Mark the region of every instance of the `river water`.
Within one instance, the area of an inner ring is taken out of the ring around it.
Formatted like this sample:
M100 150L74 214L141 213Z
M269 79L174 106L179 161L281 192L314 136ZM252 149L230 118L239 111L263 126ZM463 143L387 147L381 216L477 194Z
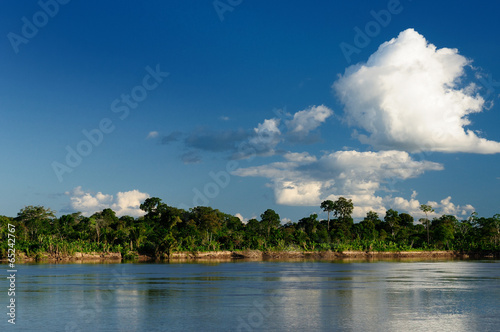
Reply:
M484 331L500 331L500 261L451 260L447 261L385 261L363 262L305 261L247 261L139 264L17 264L16 283L16 325L8 324L8 282L1 283L0 300L2 311L1 331L229 331ZM7 265L0 265L3 275L7 275Z

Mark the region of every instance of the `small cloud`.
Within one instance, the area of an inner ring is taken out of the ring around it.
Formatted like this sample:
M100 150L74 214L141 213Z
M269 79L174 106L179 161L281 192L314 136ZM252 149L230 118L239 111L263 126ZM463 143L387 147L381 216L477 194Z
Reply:
M323 123L325 122L327 118L333 115L333 111L324 105L318 106L312 106L305 110L299 111L294 114L293 119L286 121L286 125L289 131L289 134L292 135L297 136L297 138L302 139L306 136L312 131L319 127Z
M417 195L418 195L417 191L413 190L412 192L411 199L416 199Z
M241 222L246 224L248 221L248 219L243 217L242 214L238 213L237 214L236 212L235 217L239 218Z
M159 133L156 131L152 131L147 135L147 139L151 139L155 138L159 136Z
M267 155L273 155L275 151L274 149L281 140L281 132L279 128L280 119L267 119L262 123L258 124L258 125L254 130L255 136L249 140L250 145L256 149L260 153Z
M228 121L231 119L229 117L225 116L221 116L220 115L219 120L224 121Z

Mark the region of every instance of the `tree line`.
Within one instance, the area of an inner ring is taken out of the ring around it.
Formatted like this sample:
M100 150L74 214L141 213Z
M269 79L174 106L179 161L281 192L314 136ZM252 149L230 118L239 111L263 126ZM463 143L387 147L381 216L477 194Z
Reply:
M255 249L265 251L308 250L330 250L334 251L355 250L386 251L428 250L436 249L471 252L500 251L500 213L489 218L479 217L474 212L466 220L459 220L453 215L444 215L428 220L427 215L434 211L430 205L420 205L427 218L416 220L409 214L388 209L383 217L371 210L359 223L353 223L353 201L341 197L337 201L325 200L320 206L327 214L327 220L320 220L316 213L297 221L282 224L280 216L273 209L268 209L261 214L259 219L252 219L245 223L238 218L210 207L200 206L185 210L169 206L159 198L153 197L146 200L139 206L146 214L138 218L127 216L117 217L113 210L105 209L86 218L79 212L56 217L53 210L40 206L26 206L14 217L0 216L0 257L7 258L8 246L7 242L9 224L16 226L16 251L25 253L29 257L41 258L45 255L72 254L76 252L121 252L124 258L133 258L138 255L147 255L153 257L168 257L173 251L207 251Z

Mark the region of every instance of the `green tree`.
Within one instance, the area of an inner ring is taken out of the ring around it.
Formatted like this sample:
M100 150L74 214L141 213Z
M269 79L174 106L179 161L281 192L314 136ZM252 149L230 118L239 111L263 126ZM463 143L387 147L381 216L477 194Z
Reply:
M143 221L144 220L138 220L133 223L133 224L128 227L130 227L129 236L130 244L129 242L130 250L137 250L141 245L147 238L147 228Z
M466 249L467 243L470 242L470 235L472 234L473 228L472 224L471 224L470 220L461 220L463 221L458 221L455 225L455 238L457 243L461 249Z
M352 217L351 216L354 207L351 199L347 200L346 198L342 197L341 197L333 203L333 209L335 216L342 220L345 220Z
M496 214L491 218L478 218L477 223L480 228L480 234L482 242L493 242L496 248L500 238L500 214Z
M281 223L280 217L275 211L271 209L267 209L264 213L261 214L261 224L263 229L267 231L267 237L269 238L272 229L277 229L280 225L280 221Z
M54 221L54 229L56 230L53 232L58 234L61 240L64 239L71 239L75 238L75 232L74 228L77 224L80 213L72 213L74 214L60 216L60 218Z
M343 197L341 197L333 203L333 210L334 214L337 219L331 233L332 237L337 239L348 240L351 236L351 229L353 222L351 216L353 209L353 204L351 199L348 200Z
M140 206L141 209L147 213L144 217L144 222L149 225L148 232L150 242L154 247L155 256L160 256L165 253L166 253L168 257L177 244L177 240L173 233L173 229L177 224L182 222L180 215L182 214L182 210L171 207L164 203L159 198L153 197L145 200Z
M29 234L29 239L33 241L38 238L39 233L42 233L48 229L53 221L55 217L55 211L51 210L50 208L46 208L42 206L26 206L18 213L17 220L24 224Z
M390 209L386 211L386 215L384 218L385 222L386 222L390 229L393 240L395 237L395 232L397 229L400 223L401 219L398 212L392 209Z
M410 239L415 232L414 222L414 218L410 215L406 213L400 213L399 216L399 224L396 241L402 244L409 244L412 248L414 241L415 243L415 239L412 239L411 243L412 244L408 243Z
M320 208L328 214L327 228L328 232L330 228L330 212L334 211L334 202L330 200L326 200L321 203Z
M500 214L496 214L491 218L491 222L490 225L493 235L495 243L495 247L497 245L500 238Z
M455 226L458 221L455 216L449 215L444 215L439 218L432 221L433 235L433 240L435 240L439 246L445 245L449 250L451 241L454 239L454 234Z
M430 242L429 227L430 229L430 221L428 218L428 213L433 213L434 211L434 210L431 205L421 204L420 206L420 210L425 213L426 217L425 219L423 218L420 219L421 222L425 224L426 224L427 232L427 244L431 243Z
M0 258L5 258L9 255L8 254L9 245L8 247L9 240L8 242L9 227L10 229L9 224L14 224L14 226L16 226L12 219L8 217L0 215ZM20 240L19 238L18 241Z
M11 218L1 215L0 216L0 236L5 234L5 235L9 233L8 228L9 230L8 224L12 224L12 222Z
M196 222L197 227L200 231L205 236L204 241L205 243L209 243L213 241L214 234L218 233L218 232L223 226L223 217L219 210L208 207L198 206L190 210L190 218Z
M375 240L378 234L376 228L381 222L379 218L377 213L373 211L369 211L366 216L360 223L361 238L372 240Z
M114 239L112 232L113 231L112 226L118 222L118 219L114 211L108 208L100 212L94 213L90 218L90 225L93 231L95 229L97 239L97 243L100 243L101 235L104 240L104 243L112 242Z
M399 214L400 221L399 223L401 227L409 228L413 227L414 223L414 218L410 214L404 213L400 213L402 214Z
M311 239L317 239L316 233L319 225L318 217L317 214L311 214L309 217L303 218L297 223L297 227L302 228L308 235Z
M161 217L161 213L164 207L161 199L156 197L150 197L152 198L148 198L140 205L140 209L146 212L146 216L148 220L153 221L157 221Z
M365 217L358 225L358 229L357 232L360 238L362 239L375 240L378 234L375 227L375 223L369 218Z
M378 225L381 221L377 213L373 211L369 211L364 219L364 221L368 221L373 223L374 225Z

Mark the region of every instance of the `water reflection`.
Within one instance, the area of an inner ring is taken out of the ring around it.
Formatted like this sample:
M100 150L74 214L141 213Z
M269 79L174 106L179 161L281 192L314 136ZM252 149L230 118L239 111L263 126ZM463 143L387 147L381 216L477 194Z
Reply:
M213 330L240 331L340 330L355 331L451 331L494 330L500 323L500 310L497 305L500 294L500 262L458 261L391 262L387 261L342 263L323 261L303 261L297 262L281 261L259 262L235 261L212 264L88 264L23 265L19 267L18 294L19 331L59 330L64 331L167 331ZM5 292L0 292L2 304L7 300Z

